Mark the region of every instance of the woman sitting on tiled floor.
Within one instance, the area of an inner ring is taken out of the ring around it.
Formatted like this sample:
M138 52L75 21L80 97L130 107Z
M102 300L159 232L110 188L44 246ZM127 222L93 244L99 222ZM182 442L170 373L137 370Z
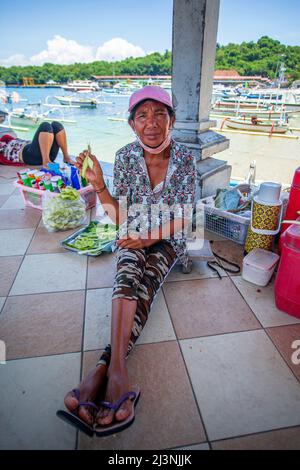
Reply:
M46 166L55 160L60 149L62 150L64 162L73 163L68 154L67 139L65 130L63 126L60 122L54 121L52 123L48 122L42 122L39 126L34 135L32 141L18 138L8 134L3 135L0 139L0 164L21 166L19 165L41 165Z
M154 298L177 259L186 267L188 262L185 233L182 229L183 225L190 222L195 196L196 168L192 154L186 147L175 142L171 137L171 130L175 121L175 113L170 96L164 89L156 86L148 86L132 94L129 105L129 123L138 139L117 152L114 167L114 188L112 196L105 184L102 170L96 158L92 156L93 168L88 168L86 175L98 194L101 204L112 220L120 226L117 243L117 270L114 282L112 300L111 343L106 349L97 365L81 383L78 388L68 393L65 398L65 405L69 411L59 411L58 416L70 422L91 436L94 431L100 436L112 434L128 427L134 421L134 408L139 398L140 392L139 388L130 386L125 360L145 325ZM138 212L124 211L118 199L123 197L129 209L140 203L146 210L144 224L143 218L139 212L139 224L134 231L127 231L127 227L135 220ZM157 212L156 224L148 224L148 216L150 205L152 210L159 204L170 210L161 210ZM80 170L87 153L83 152L77 159L77 166Z

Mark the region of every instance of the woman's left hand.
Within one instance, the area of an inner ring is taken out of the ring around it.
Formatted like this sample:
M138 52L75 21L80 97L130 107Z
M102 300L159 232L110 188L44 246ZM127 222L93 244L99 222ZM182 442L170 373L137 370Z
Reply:
M133 233L130 237L118 239L116 243L117 243L118 247L132 249L141 249L146 247L149 246L150 239L140 238L140 236Z

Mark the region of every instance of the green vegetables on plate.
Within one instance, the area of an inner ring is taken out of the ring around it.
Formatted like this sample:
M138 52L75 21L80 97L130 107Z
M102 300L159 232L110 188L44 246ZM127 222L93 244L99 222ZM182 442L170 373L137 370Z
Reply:
M66 247L64 248L69 248L81 254L86 254L96 256L107 250L107 248L110 248L116 237L117 230L117 226L112 224L102 224L97 221L92 221L86 228L79 231L72 235L61 244Z

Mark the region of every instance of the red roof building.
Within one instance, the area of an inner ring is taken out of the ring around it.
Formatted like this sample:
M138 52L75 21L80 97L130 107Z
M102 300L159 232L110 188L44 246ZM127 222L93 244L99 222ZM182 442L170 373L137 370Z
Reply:
M232 83L241 82L265 82L269 83L270 81L268 78L260 76L242 76L235 70L216 70L214 73L214 82L221 83L227 83L234 82Z

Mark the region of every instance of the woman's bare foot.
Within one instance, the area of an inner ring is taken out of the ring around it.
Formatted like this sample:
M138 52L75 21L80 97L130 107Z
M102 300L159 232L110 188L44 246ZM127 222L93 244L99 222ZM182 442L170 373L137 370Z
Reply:
M104 363L94 368L88 375L80 384L78 388L80 392L80 401L85 402L89 401L95 403L102 391L104 392L104 387L107 381L106 376L108 367ZM94 417L93 408L86 406L80 406L78 410L78 417L88 424L88 425L92 426L94 422ZM64 403L66 407L70 412L74 412L78 406L78 401L75 396L74 392L70 391L64 398Z
M118 371L112 371L108 370L107 377L108 375L108 382L105 397L105 401L110 401L108 402L114 403L121 398L124 393L131 391L131 389L127 369L125 368ZM118 421L122 421L126 419L130 414L132 410L133 402L129 399L124 402L116 412L105 407L101 407L95 419L96 423L103 426L111 424L114 420Z

